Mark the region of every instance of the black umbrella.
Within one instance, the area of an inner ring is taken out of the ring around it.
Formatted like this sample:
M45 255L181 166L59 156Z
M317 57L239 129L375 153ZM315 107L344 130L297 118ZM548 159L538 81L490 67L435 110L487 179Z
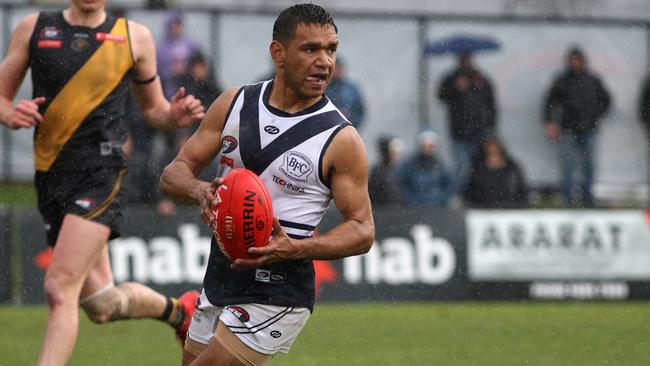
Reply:
M493 51L499 49L500 45L497 41L489 37L485 37L464 35L457 35L441 40L428 43L425 47L425 55L431 56L447 54L449 53L456 54L465 52L488 51Z

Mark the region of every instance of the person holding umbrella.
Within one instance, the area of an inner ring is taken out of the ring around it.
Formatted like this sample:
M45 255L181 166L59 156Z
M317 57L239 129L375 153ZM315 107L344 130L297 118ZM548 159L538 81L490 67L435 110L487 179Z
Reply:
M454 195L462 196L471 166L473 156L477 153L484 137L492 135L495 129L497 112L491 82L483 73L475 68L472 59L472 49L468 48L452 47L450 51L458 51L458 66L443 78L438 90L438 98L446 104L448 109L449 129L451 136L454 165ZM433 51L433 47L427 51ZM448 42L447 46L453 45Z

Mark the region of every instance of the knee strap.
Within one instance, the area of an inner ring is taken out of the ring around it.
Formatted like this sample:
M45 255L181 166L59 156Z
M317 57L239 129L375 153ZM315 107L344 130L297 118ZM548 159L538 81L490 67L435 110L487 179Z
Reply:
M92 322L98 323L104 323L110 321L127 318L130 311L130 304L129 297L126 292L118 287L116 287L111 282L108 286L81 300L80 305L84 310Z

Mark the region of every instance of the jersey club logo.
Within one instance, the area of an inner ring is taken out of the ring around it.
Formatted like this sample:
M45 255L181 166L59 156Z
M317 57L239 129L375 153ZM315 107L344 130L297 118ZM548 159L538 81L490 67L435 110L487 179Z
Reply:
M289 151L283 155L283 162L279 169L285 175L289 178L298 181L306 182L309 176L314 169L313 164L308 157L301 153L294 151Z
M238 144L238 142L236 138L232 136L228 135L223 138L222 143L222 153L225 154L229 153L233 151L237 148Z

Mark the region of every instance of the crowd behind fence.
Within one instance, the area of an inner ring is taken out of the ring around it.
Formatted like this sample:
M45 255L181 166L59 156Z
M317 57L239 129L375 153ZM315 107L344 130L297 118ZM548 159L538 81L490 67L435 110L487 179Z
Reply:
M647 193L648 171L648 138L639 120L639 96L648 65L650 26L647 22L603 19L571 19L428 15L424 16L340 12L336 17L341 43L338 54L345 60L347 77L360 87L365 103L365 116L360 132L367 145L372 164L380 160L375 142L382 136L399 137L405 142L409 153L416 135L423 129L432 129L439 137L440 158L451 164L452 158L446 106L436 98L438 84L456 61L452 56L428 57L423 51L427 43L457 34L487 35L499 41L500 48L493 52L476 55L475 62L478 68L492 79L497 107L496 134L520 164L531 187L559 187L560 173L556 146L545 138L542 116L544 94L557 74L564 67L566 50L573 45L580 46L588 56L591 68L601 76L612 95L612 105L596 136L596 193L601 196L609 195L642 200ZM189 33L212 64L217 79L223 88L259 81L267 76L272 67L268 54L271 27L276 12L262 10L248 11L232 9L201 9L183 8L183 16ZM0 129L0 181L30 181L33 175L31 144L32 132ZM6 50L9 35L23 16L38 9L6 5L1 7L0 32L3 54ZM129 8L126 16L148 26L158 42L162 38L165 11ZM30 97L29 83L25 83L18 97Z

